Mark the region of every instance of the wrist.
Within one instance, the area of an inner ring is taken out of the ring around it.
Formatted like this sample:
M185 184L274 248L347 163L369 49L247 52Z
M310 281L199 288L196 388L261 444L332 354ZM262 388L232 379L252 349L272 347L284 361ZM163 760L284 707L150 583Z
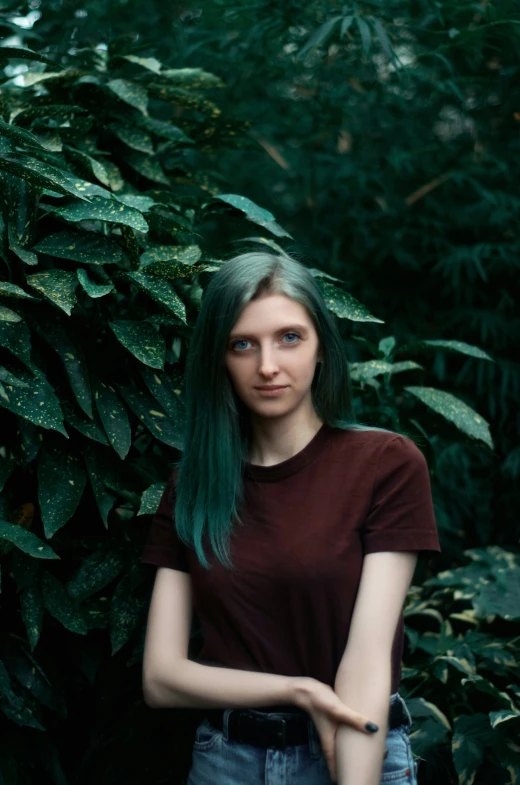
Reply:
M292 700L293 704L302 709L307 710L310 702L310 697L314 690L316 685L316 680L311 677L292 677L292 682L291 686L292 694Z

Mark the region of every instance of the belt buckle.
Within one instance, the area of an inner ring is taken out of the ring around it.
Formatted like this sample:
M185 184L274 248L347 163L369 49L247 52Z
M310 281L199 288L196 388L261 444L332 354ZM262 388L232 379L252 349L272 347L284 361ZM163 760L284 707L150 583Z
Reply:
M238 740L243 742L247 742L247 740L242 732L242 725L241 720L246 718L253 719L257 724L258 730L270 739L274 735L276 740L276 744L270 745L283 750L287 747L286 740L286 720L283 718L267 717L263 713L253 710L249 710L244 712L240 712L238 716L237 730Z
M278 742L276 748L283 750L285 750L286 746L286 720L282 718L273 718L268 721L271 722L275 722L279 724L279 728L273 728L276 737Z

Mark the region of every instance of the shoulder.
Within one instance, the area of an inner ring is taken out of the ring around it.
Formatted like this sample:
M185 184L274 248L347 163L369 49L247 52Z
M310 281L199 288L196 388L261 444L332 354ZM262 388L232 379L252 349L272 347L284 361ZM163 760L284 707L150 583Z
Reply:
M372 463L380 468L399 464L426 465L426 460L421 450L413 440L409 437L391 430L371 428L353 428L343 429L335 427L331 429L330 452L330 457L342 461Z

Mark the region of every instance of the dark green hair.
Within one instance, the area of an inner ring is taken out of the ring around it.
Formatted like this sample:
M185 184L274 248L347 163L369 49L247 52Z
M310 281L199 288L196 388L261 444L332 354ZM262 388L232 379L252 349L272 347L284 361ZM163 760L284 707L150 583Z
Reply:
M317 366L311 387L312 402L318 417L329 426L345 429L386 430L356 423L352 405L350 374L341 336L313 275L304 265L292 257L263 251L253 251L236 256L226 261L212 277L204 292L200 310L191 340L187 358L185 377L186 418L182 458L175 465L179 468L176 481L174 519L177 533L182 542L194 548L199 561L206 569L211 568L204 555L203 538L207 539L218 560L226 567L232 567L229 552L229 540L234 523L243 524L238 512L243 498L243 468L248 455L249 433L249 411L236 394L224 362L229 336L243 309L251 301L266 295L283 294L305 307L317 331L323 362Z

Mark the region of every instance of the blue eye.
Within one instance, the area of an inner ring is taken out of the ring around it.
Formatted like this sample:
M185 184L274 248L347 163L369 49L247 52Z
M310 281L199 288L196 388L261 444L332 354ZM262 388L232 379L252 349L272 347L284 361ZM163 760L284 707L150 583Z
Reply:
M229 347L233 350L240 351L243 351L239 349L236 349L237 344L244 343L248 343L247 339L241 339L235 342ZM293 332L289 332L283 335L284 338L288 335L297 336L295 337L299 340L301 336L297 333ZM288 344L292 345L298 342L296 341L292 341Z

